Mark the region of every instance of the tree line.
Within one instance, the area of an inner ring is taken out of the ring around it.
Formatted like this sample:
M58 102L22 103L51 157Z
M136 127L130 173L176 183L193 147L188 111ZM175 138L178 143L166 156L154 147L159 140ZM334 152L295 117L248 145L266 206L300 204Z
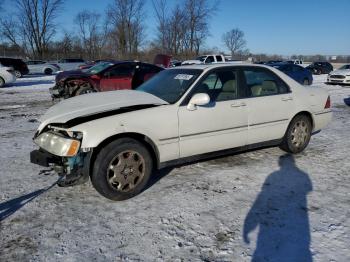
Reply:
M181 60L195 57L201 53L223 53L217 48L207 48L205 44L207 39L210 35L210 23L214 16L218 14L219 0L178 0L175 5L166 0L150 0L153 8L152 14L146 13L145 0L112 0L103 14L94 11L82 10L72 19L74 31L60 28L57 19L64 11L65 0L10 0L15 7L16 12L0 17L0 56L17 56L25 58L54 60L66 57L84 58L88 60L105 59L136 59L150 61L158 52L172 55L176 58ZM278 60L283 58L277 55L251 54L247 48L244 32L236 27L222 35L222 43L229 51L233 59L246 59L253 56L257 61ZM150 40L147 36L146 27L144 21L150 16L154 16L156 23L151 30L155 30L154 38ZM322 56L303 57L306 61L322 60L328 59ZM349 57L337 57L343 62L349 62ZM57 32L63 30L62 36L58 39ZM294 58L301 58L299 55Z

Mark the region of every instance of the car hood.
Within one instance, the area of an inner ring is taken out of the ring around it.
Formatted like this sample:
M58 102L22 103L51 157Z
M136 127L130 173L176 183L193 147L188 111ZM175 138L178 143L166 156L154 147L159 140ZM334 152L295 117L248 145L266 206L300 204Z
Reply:
M56 123L64 124L69 121L74 119L91 116L95 116L99 114L109 112L128 107L144 106L148 105L152 106L157 105L164 105L169 103L151 94L145 92L132 90L121 90L119 91L114 91L94 93L82 95L64 100L48 109L48 111L40 119L39 133L46 125Z
M63 80L68 78L69 77L79 77L77 78L84 77L89 77L89 75L80 70L71 70L67 71L64 71L57 74L55 79L56 83Z
M330 73L330 75L350 75L350 69L344 69L340 70L335 70Z

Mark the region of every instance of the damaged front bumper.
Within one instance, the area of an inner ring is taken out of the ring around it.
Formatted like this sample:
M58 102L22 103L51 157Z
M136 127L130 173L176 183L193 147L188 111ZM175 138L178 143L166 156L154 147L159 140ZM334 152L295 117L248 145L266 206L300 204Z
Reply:
M79 184L88 180L89 176L89 173L91 150L83 151L80 147L82 134L78 132L71 132L71 136L67 136L68 133L62 133L50 130L37 135L34 138L34 142L39 146L39 150L35 150L30 153L30 161L35 164L47 167L52 167L58 175L63 177L58 184L61 186L69 186Z
M84 182L88 181L90 172L90 162L92 151L88 152L79 152L76 156L72 157L60 157L52 154L40 148L39 150L35 150L30 153L30 161L31 163L46 167L52 167L55 172L60 176L63 177L58 183L59 186L71 186L84 183Z

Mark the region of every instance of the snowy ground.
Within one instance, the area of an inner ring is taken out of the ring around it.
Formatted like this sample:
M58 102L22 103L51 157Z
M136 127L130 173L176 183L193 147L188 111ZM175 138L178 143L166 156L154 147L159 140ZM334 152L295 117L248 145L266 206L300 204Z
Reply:
M0 89L0 261L200 261L251 261L254 255L263 255L267 261L306 261L309 255L316 261L350 261L350 218L350 155L348 151L350 147L350 107L345 106L342 99L350 95L350 88L324 85L325 76L316 76L314 85L327 88L332 95L334 118L330 126L314 137L305 152L293 157L287 156L278 148L264 149L162 171L154 184L139 196L123 202L111 202L98 195L89 183L71 188L60 188L54 185L57 178L50 170L29 163L29 152L35 148L31 139L38 125L37 119L51 104L48 89L53 83L54 76L33 76L17 80L16 86Z

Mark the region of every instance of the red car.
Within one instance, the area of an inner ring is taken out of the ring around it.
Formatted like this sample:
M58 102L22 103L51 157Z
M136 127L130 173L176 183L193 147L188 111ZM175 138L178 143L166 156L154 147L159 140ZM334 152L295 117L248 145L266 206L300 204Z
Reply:
M49 90L53 98L66 98L87 93L106 91L128 89L134 89L146 81L159 72L163 70L163 68L155 65L136 61L116 61L110 62L101 62L86 70L78 70L66 71L59 73L56 77L56 85Z

